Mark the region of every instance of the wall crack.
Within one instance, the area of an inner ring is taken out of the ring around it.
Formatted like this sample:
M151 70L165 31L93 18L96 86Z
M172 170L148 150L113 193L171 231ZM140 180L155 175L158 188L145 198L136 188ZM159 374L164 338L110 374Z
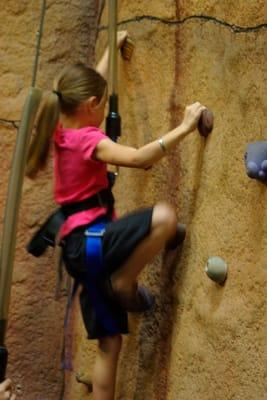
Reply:
M192 15L184 18L180 20L170 20L161 18L156 16L148 15L137 16L133 18L120 21L117 25L119 26L124 25L131 23L138 23L146 20L149 21L160 23L168 25L181 25L191 20L195 20L199 21L208 22L223 26L229 29L233 32L237 34L241 33L245 33L256 32L267 28L267 22L253 26L241 26L234 24L228 22L211 16L205 15ZM103 25L98 28L99 31L105 30L109 27L107 25Z
M12 120L1 118L0 119L0 124L5 126L8 127L16 129L18 129L20 121L18 120Z

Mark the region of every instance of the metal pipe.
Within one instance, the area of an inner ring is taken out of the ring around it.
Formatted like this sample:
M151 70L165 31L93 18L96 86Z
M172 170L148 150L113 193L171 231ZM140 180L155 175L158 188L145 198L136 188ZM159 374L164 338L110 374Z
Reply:
M39 107L42 95L41 90L34 87L36 78L43 26L46 4L46 0L42 0L42 9L39 30L37 36L36 52L33 73L32 86L29 91L23 107L20 125L18 131L11 169L5 211L3 232L0 253L0 383L5 377L6 368L8 356L8 352L4 344L6 335L11 289L16 239L18 216L21 198L22 188L27 156L27 150L37 111Z
M109 21L108 30L109 52L109 81L110 91L111 95L117 94L117 0L109 0Z
M22 189L23 180L26 162L27 150L30 136L33 126L35 118L40 102L42 94L41 90L36 88L30 87L23 109L22 117L17 136L17 140L14 152L9 182L8 193L6 203L2 241L0 257L0 321L6 321L8 316L8 309L10 300L10 296L15 248L17 223ZM0 332L0 344L4 343L5 332Z
M110 90L109 103L109 113L106 119L106 133L113 141L117 141L117 137L121 135L121 121L118 108L119 108L118 102L117 85L117 0L109 0L109 27L108 31L109 39L109 86Z
M35 118L41 99L42 94L41 90L34 88L30 88L24 106L20 126L18 131L16 144L12 164L5 210L4 225L1 250L0 255L0 383L5 377L8 356L8 352L4 344L6 335L11 289L16 239L16 235L18 218L24 173L25 169L28 143L32 131Z

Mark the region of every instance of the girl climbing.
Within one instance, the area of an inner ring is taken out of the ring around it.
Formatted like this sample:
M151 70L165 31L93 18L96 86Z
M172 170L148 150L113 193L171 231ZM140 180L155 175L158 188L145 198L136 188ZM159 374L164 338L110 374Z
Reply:
M122 342L122 334L128 333L127 312L141 312L152 309L154 298L148 289L138 283L138 276L147 263L164 248L177 246L183 239L183 232L179 231L175 212L171 206L163 202L156 204L152 208L143 209L117 219L114 208L114 202L107 175L107 164L132 168L146 169L158 161L183 138L195 130L201 114L205 108L198 102L186 107L182 123L177 127L160 138L138 149L118 144L109 139L99 127L103 121L107 95L107 84L104 78L107 72L108 52L104 56L95 70L79 64L66 67L54 80L53 89L44 101L37 123L36 135L31 144L28 160L28 175L34 177L38 170L44 166L48 154L51 137L54 145L54 181L55 200L61 207L66 219L60 230L61 244L63 248L63 258L68 271L82 286L80 297L82 314L89 338L98 339L98 349L93 374L93 400L114 400L117 364ZM127 36L126 31L118 34L118 48L122 45Z

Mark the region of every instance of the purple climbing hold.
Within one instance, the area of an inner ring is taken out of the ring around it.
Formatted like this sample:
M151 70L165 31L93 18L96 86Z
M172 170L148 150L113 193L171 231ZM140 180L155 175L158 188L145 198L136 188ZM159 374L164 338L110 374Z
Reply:
M261 170L260 170L258 174L259 179L265 181L267 178L267 173L265 171Z
M267 172L267 159L265 159L261 164L261 169L265 172Z
M249 161L247 164L247 175L252 178L258 178L258 175L259 169L256 163L252 161Z
M244 157L247 175L251 178L256 179L266 184L267 184L267 141L257 141L248 144L246 150Z

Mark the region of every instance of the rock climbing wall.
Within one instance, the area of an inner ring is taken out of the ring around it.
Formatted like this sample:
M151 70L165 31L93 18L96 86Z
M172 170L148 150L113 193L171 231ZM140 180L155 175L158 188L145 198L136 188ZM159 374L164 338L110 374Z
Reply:
M45 257L34 259L25 252L25 245L32 233L54 208L52 195L51 162L46 171L40 173L35 182L25 179L18 231L16 256L14 268L10 314L7 336L7 344L10 355L9 359L8 374L13 380L20 398L26 400L52 400L61 399L64 386L64 372L61 368L61 353L63 349L64 321L65 307L67 299L65 280L56 300L56 275L54 264L53 252L49 250ZM21 111L28 89L31 84L36 38L42 1L30 0L10 0L1 3L0 28L0 161L1 168L0 183L0 199L1 233L8 181L13 153ZM67 2L48 0L45 21L37 80L37 86L45 90L51 89L53 76L67 63L80 61L92 64L98 17L102 3L97 1L86 1L72 0Z
M141 279L155 291L157 301L155 313L140 318L130 317L132 335L125 339L119 371L117 399L182 400L194 399L203 400L257 400L265 398L267 391L265 375L267 350L266 327L266 238L267 231L266 186L246 176L243 159L246 144L251 141L267 139L266 113L267 109L266 43L267 37L267 10L265 1L155 1L149 2L120 0L119 5L119 21L121 29L127 29L135 41L136 47L131 62L120 60L120 110L123 128L122 143L138 146L157 138L181 122L184 106L198 100L212 109L215 115L215 129L209 138L204 139L196 132L191 134L163 160L147 172L121 169L116 189L119 210L121 214L137 207L152 204L160 200L167 200L174 205L181 221L187 224L188 235L184 246L175 254L161 254L146 270ZM229 267L228 279L222 288L206 276L204 269L207 259L214 254L225 259ZM106 38L107 13L105 9L102 19L97 54L102 52ZM80 356L75 364L85 371L89 364L82 364ZM83 354L86 347L82 344L78 353Z
M266 279L267 237L266 186L246 176L243 157L247 142L266 139L267 87L266 67L267 9L265 1L216 1L176 0L133 1L119 0L119 28L128 30L136 45L131 62L119 60L119 91L123 133L120 142L138 147L157 138L181 122L184 106L197 100L211 108L215 115L215 129L206 140L194 132L148 172L122 169L115 190L118 212L122 213L166 199L175 207L181 221L187 224L187 237L183 247L174 253L162 253L147 268L140 278L155 292L157 301L154 313L140 317L130 315L129 320L132 334L125 338L118 372L117 400L263 400L266 396ZM51 252L40 260L32 260L23 249L28 236L53 207L51 191L51 165L35 182L25 181L14 275L8 341L11 354L9 372L20 387L21 398L29 400L59 398L64 382L60 365L66 297L63 292L57 302L54 298L56 280ZM3 55L0 66L1 93L0 97L1 139L1 211L3 206L16 130L13 121L19 120L20 112L30 81L39 6L36 1L10 1L2 9L0 19L6 23L0 24ZM93 50L100 3L74 0L67 3L49 0L38 82L41 87L50 89L52 76L67 62L86 61ZM90 382L96 346L95 342L87 342L76 299L73 306L67 338L66 362L72 361L71 368L65 372L65 400L91 399ZM217 285L206 276L203 268L210 256L220 256L228 263L229 275L224 287ZM101 17L96 53L99 58L107 42L107 7Z

